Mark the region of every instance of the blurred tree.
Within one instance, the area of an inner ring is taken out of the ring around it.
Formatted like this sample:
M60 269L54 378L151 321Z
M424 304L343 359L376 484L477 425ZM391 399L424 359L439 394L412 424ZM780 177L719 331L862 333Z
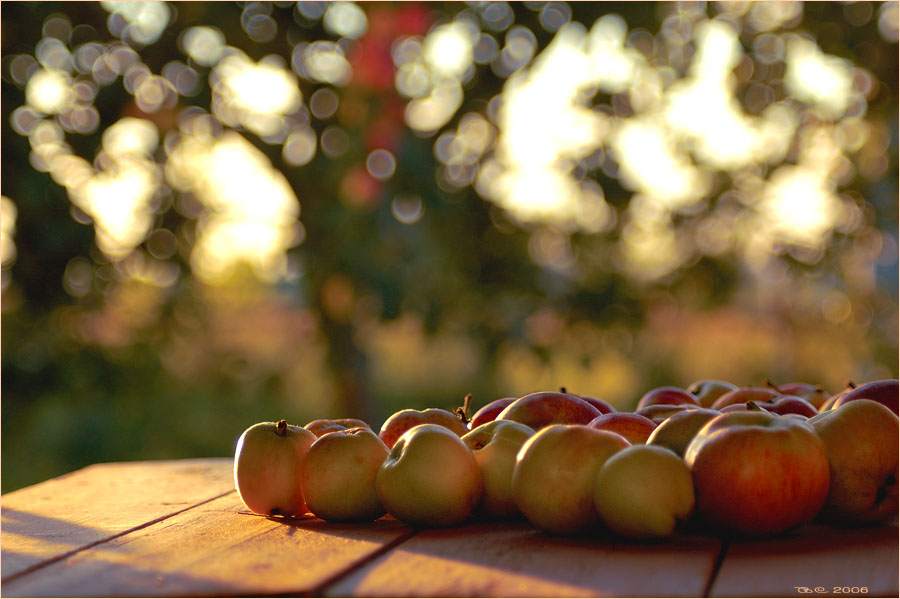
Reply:
M523 2L339 3L305 2L2 3L3 492L94 461L229 453L236 434L255 421L284 416L297 423L328 415L363 417L374 425L401 406L454 406L471 390L479 403L552 385L604 396L626 410L649 387L711 376L748 384L766 378L815 380L837 390L844 380L897 376L897 3L668 3Z

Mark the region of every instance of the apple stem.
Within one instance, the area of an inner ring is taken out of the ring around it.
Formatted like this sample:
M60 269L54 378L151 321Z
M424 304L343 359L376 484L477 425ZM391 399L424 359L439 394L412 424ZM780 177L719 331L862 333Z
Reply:
M756 402L752 401L748 401L747 403L746 401L746 407L748 411L763 411L763 407L762 409Z
M858 385L853 381L851 380L847 380L846 385L847 388L853 389L857 388Z
M287 429L287 423L285 419L280 419L276 424L276 434L280 436L285 436Z
M784 394L784 392L775 384L769 379L765 379L765 385L770 388L774 390L780 394Z
M463 402L463 406L457 407L455 412L459 417L462 423L466 425L469 423L469 419L468 415L471 401L473 396L472 393L468 393L464 398Z
M565 386L561 386L560 389L560 393L567 393L566 387Z

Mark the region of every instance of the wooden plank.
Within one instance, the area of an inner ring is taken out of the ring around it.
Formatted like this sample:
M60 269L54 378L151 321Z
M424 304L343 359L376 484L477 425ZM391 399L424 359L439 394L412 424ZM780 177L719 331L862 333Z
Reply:
M857 596L899 597L898 583L898 529L896 523L888 526L864 528L836 528L818 524L805 527L788 536L777 539L733 541L729 543L724 559L711 589L711 597L730 597Z
M311 516L307 519L279 519L253 515L246 511L235 492L147 527L85 550L4 585L2 595L12 597L135 596L316 595L319 587L412 533L410 529L393 519L385 518L367 524L330 524Z
M112 463L92 465L81 470L3 495L0 499L0 563L3 582L64 555L167 516L234 490L231 458Z
M423 531L375 560L322 590L324 596L401 597L540 597L584 596L603 597L701 596L713 570L721 545L716 539L685 535L657 543L627 542L609 535L580 538L566 538L547 535L524 523L477 523L453 529Z

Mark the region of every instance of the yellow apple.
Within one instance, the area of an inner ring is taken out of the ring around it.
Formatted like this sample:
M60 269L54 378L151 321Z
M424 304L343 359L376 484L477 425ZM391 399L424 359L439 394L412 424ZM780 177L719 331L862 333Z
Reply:
M625 438L615 433L597 430L581 424L553 424L545 427L528 439L518 453L512 479L512 496L521 513L535 526L546 531L559 534L573 534L588 530L600 522L593 504L594 484L598 470L608 458L629 445Z
M812 417L809 421L824 444L830 468L831 480L827 501L822 512L823 517L836 523L870 523L886 521L897 517L898 503L898 418L889 408L878 402L867 399L856 399Z
M493 420L478 426L460 438L472 451L481 470L484 486L484 492L477 510L487 515L499 518L507 518L520 515L512 496L511 488L513 471L518 453L524 443L536 432L522 423L510 420Z
M234 461L234 476L236 489L243 502L252 512L263 515L297 516L307 513L307 507L303 497L300 479L306 452L316 438L314 434L299 426L288 425L285 420L255 424L243 432L237 442Z
M641 539L666 537L672 534L679 523L688 520L694 508L694 490L691 472L682 459L670 450L659 446L641 444L625 448L608 459L600 469L595 480L594 493L595 506L602 522L615 533L631 538Z
M328 521L364 521L373 520L385 514L385 509L378 498L375 487L375 481L378 470L390 451L376 434L367 427L357 427L325 433L312 443L307 452L301 478L303 493L309 509L315 516Z
M415 526L430 527L454 526L466 520L481 498L483 486L481 473L474 455L457 434L443 426L435 424L421 424L408 429L397 441L376 474L376 492L383 505L393 517Z

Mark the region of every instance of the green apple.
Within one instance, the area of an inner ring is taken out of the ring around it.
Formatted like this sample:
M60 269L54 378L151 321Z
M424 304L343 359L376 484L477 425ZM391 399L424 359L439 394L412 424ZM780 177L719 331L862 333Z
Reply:
M390 451L376 434L367 427L356 427L323 434L312 443L307 452L301 478L303 493L309 509L315 516L328 521L371 521L385 514L385 509L378 498L375 487L375 481L378 470Z
M478 463L472 452L456 433L443 426L435 424L420 424L406 431L396 442L377 472L376 479L376 492L383 505L392 516L414 526L429 527L443 527L457 525L466 520L482 496L483 482Z
M316 439L314 434L301 427L287 424L285 420L255 424L244 431L239 438L235 449L234 476L236 489L242 501L252 512L263 515L297 516L307 513L307 506L304 500L300 479L307 450Z
M477 510L487 515L499 518L508 518L520 515L512 496L511 487L512 475L518 453L524 443L536 432L522 423L510 420L493 420L478 426L460 438L473 453L480 468L484 485L484 492Z
M571 425L555 424L543 428L527 440L518 453L512 477L512 496L521 513L538 528L555 534L573 534L588 530L599 523L599 517L593 505L594 484L598 470L608 458L629 445L625 438L615 433L593 429L585 425Z
M691 472L682 459L671 451L659 446L642 444L625 448L608 459L599 470L594 485L594 503L601 520L615 533L631 538L641 539L666 537L672 534L679 523L688 520L694 508L694 490Z
M721 413L706 407L691 410L687 410L671 415L654 429L646 441L647 444L664 447L683 457L687 446L700 429L709 421Z
M866 523L883 522L896 517L898 509L898 432L900 422L895 414L880 402L858 398L813 417L808 421L823 441L830 466L831 481L827 500L822 513L823 517L836 523Z

